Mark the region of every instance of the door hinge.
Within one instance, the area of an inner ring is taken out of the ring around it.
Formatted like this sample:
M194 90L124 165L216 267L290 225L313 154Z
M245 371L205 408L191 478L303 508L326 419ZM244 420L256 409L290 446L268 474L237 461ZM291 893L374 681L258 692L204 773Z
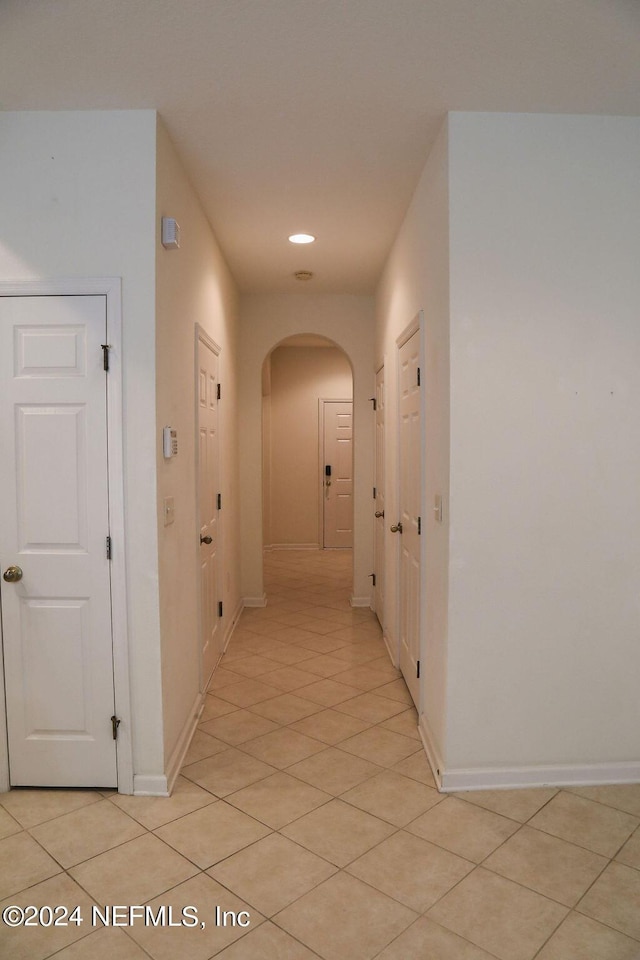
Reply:
M376 585L376 574L374 573L372 573L368 576L372 578L372 586L375 587Z
M420 367L418 367L417 370L417 386L420 386L421 384L421 374Z
M416 676L418 678L420 678L420 660L418 660L416 664L416 671L417 669Z
M103 367L104 371L109 371L109 356L110 344L103 344L101 345L103 352Z
M421 535L421 519L420 515L417 519L417 529L418 535Z
M218 511L221 510L222 506L222 497L221 493L217 493L217 507Z
M217 400L220 400L221 398L221 386L219 382L217 385L217 393L216 391Z
M121 720L114 715L110 718L112 725L112 732L113 740L117 740L117 731L120 724Z
M374 485L373 490L372 498L375 500L377 496L377 489Z
M110 560L112 556L112 544L111 537L107 535L106 540L106 558Z
M223 601L219 601L218 604L218 615L221 619L223 616Z
M372 402L373 406L373 411L376 412L377 408L377 401L375 397L371 397L373 398L370 398L370 402Z

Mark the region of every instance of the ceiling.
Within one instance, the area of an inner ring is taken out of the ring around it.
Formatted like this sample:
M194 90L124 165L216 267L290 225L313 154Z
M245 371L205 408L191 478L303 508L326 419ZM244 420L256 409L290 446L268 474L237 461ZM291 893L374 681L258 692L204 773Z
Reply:
M640 115L640 0L0 0L0 110L157 108L181 156L241 291L372 293L441 121L448 110L584 113ZM297 230L316 234L316 244L295 249L286 237ZM292 276L295 270L312 270L315 277L303 285Z

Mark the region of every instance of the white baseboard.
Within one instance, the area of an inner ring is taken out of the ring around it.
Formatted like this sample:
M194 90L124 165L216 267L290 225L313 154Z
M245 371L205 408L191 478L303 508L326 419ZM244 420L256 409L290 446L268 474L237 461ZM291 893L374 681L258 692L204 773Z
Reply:
M316 543L303 543L299 544L283 543L275 543L266 548L272 551L279 551L294 550L298 551L305 550L320 550L321 548L320 544Z
M226 652L229 643L242 613L243 608L245 604L241 597L238 601L236 608L233 613L225 634L223 644L223 652Z
M267 607L267 598L266 593L259 597L246 597L242 598L241 602L243 607L258 608Z
M371 608L371 596L359 597L352 596L350 599L350 606L356 608Z
M640 761L586 764L542 765L484 768L446 769L443 762L424 714L419 718L419 730L432 771L440 792L444 793L475 790L528 788L539 787L592 786L605 785L640 783Z
M439 791L444 793L444 788L442 784L442 776L443 766L439 750L436 745L433 735L426 718L425 714L421 714L419 718L418 729L422 740L426 755Z
M385 645L392 663L397 670L399 667L399 660L397 648L397 644L392 644L391 638L383 631L383 641ZM393 649L394 645L396 647L395 654Z
M566 765L545 765L520 767L486 768L472 768L442 771L441 784L441 792L492 789L506 789L528 787L542 787L589 786L640 783L640 762L607 763Z
M179 737L166 766L166 780L168 793L171 794L197 726L200 714L203 708L205 692L197 694Z
M170 794L168 787L167 776L146 775L134 774L134 783L133 794L139 796L151 796L168 797Z
M190 711L182 732L167 764L166 777L167 787L170 796L180 771L197 727L198 721L203 708L206 691L198 694ZM223 651L226 650L243 609L243 601L240 599L227 627L223 644Z

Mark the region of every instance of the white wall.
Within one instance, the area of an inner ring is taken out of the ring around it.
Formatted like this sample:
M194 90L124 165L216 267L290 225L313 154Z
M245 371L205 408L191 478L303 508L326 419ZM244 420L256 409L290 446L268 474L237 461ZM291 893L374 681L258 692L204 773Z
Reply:
M122 278L126 551L135 786L162 789L168 766L183 743L198 695L194 447L194 326L198 321L220 345L223 391L221 448L225 547L224 600L227 626L239 604L238 502L236 416L236 293L220 252L167 136L153 111L100 112L0 113L0 278L6 280L116 276ZM175 215L183 228L181 249L170 253L159 245L160 216ZM165 462L161 454L161 428L166 422L178 427L181 454L173 461ZM164 496L175 496L177 522L165 529L160 513Z
M346 356L336 348L326 347L282 346L275 349L268 359L271 385L268 424L263 441L268 447L268 471L264 479L263 511L269 516L270 539L265 544L287 545L294 544L322 547L323 533L320 522L319 479L321 466L319 462L319 399L352 399L352 371Z
M161 701L156 517L155 300L155 153L156 121L154 111L0 113L0 277L4 280L117 276L122 278L124 405L125 507L134 764L135 774L156 776L163 773L162 705Z
M223 509L221 515L223 572L221 584L225 615L221 627L227 633L239 604L239 514L237 464L236 396L237 336L237 298L234 285L215 239L163 125L159 121L157 138L156 307L157 428L156 432L158 555L162 649L164 756L170 775L175 773L199 700L200 642L198 620L199 549L195 467L196 435L194 367L195 325L199 323L220 348L219 374L223 392L219 410L220 440L220 475ZM163 215L176 218L181 228L181 248L167 251L160 243L160 225ZM179 454L171 460L163 459L160 434L165 424L178 430ZM176 522L164 527L163 498L174 497Z
M456 114L450 117L451 304L451 536L447 766L450 771L502 769L506 771L550 766L547 779L640 777L640 601L640 447L637 440L640 399L640 118Z
M443 754L445 749L445 707L447 635L449 437L449 368L448 183L447 129L445 125L432 149L409 209L388 260L379 286L376 307L376 367L384 362L386 406L385 441L386 454L385 551L385 629L390 647L397 653L397 624L392 612L397 605L396 585L398 573L397 538L389 534L389 526L398 515L397 464L397 338L422 309L424 313L425 364L422 379L426 411L424 427L425 458L422 481L427 508L422 519L426 605L421 641L421 656L423 683L421 702L422 720L427 726L437 754ZM436 524L432 507L436 493L444 497L444 524Z
M373 473L373 413L369 398L374 395L373 350L374 315L372 298L346 295L254 295L242 297L240 304L241 328L240 353L241 380L239 386L241 534L242 566L242 596L258 602L264 597L262 545L262 471L261 448L262 366L265 358L280 341L295 334L312 333L329 338L346 353L352 365L354 380L354 461L355 487L354 548L354 596L363 602L370 597L370 581L368 576L372 569L373 537L371 489Z

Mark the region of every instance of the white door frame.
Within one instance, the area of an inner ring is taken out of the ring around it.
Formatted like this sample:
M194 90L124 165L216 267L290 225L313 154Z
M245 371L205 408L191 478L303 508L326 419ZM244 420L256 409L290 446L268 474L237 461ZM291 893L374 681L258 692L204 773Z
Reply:
M352 476L354 467L355 436L353 410L353 398L328 398L320 397L318 401L318 446L319 452L318 456L319 472L318 529L319 549L324 550L324 505L325 495L324 456L325 404L333 402L344 403L351 403L352 407ZM353 483L352 501L355 515L355 483Z
M382 374L382 390L385 401L382 409L383 416L382 421L383 427L382 466L384 479L383 484L383 493L385 500L386 511L388 514L388 505L386 497L386 423L387 409L385 393L386 388L385 379L386 355L375 371L375 381L374 432L374 486L377 494L380 488L378 472L378 465L379 445L377 427L377 393L378 377ZM383 633L383 638L388 647L389 642L386 629L386 612L383 606L383 617L380 621L379 612L376 608L379 595L378 578L385 584L386 568L386 517L382 517L382 557L378 556L377 552L376 527L376 520L374 515L374 572L376 579L376 584L373 588L372 593L374 611L380 623ZM377 507L377 496L374 500L374 512Z
M420 508L424 533L421 535L420 552L420 588L418 620L419 646L419 658L422 667L419 688L418 715L424 711L424 669L426 665L426 640L424 634L427 600L424 579L426 567L426 525L427 510L426 493L424 485L424 465L426 453L426 432L425 428L426 412L424 381L426 367L424 354L425 336L425 322L424 313L421 308L411 322L396 339L395 462L396 511L399 519L400 515L399 507L401 466L400 443L400 348L417 332L419 336L419 362L421 373L420 410ZM400 557L401 540L397 536L396 541L395 608L394 612L395 638L395 646L397 650L397 662L400 663L400 574L401 570ZM388 526L398 521L390 517Z
M195 484L196 510L194 542L195 546L196 570L200 571L200 554L199 549L200 525L199 423L199 392L198 388L199 370L199 343L202 343L215 354L219 361L221 349L200 324L195 323L194 359L195 459ZM205 693L205 684L210 678L204 678L202 651L202 594L200 577L196 576L198 606L197 615L198 634L197 639L200 693ZM220 517L218 517L218 568L217 599L222 600L222 573L224 561L223 528ZM221 445L221 419L218 413L218 432L217 443L219 452ZM219 637L224 637L222 622L218 624ZM220 489L222 488L222 472L218 470L218 481ZM218 384L220 370L218 365Z
M0 297L37 296L105 296L109 351L109 380L107 393L109 514L111 542L111 602L115 711L120 720L116 754L118 793L133 794L132 715L130 693L128 623L127 618L126 537L124 502L123 413L122 397L123 379L121 278L71 278L13 281L0 281ZM0 657L0 791L10 790L3 662Z

